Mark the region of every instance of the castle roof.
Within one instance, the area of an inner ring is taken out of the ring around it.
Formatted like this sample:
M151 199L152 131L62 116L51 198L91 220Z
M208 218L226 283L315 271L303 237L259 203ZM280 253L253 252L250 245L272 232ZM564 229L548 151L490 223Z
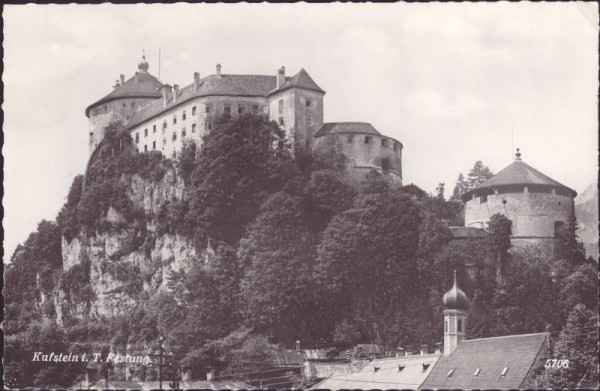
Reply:
M450 355L441 357L437 362L423 383L420 389L517 389L525 387L524 383L547 339L547 333L539 333L467 340L462 340Z
M478 187L469 191L462 195L463 202L469 201L473 193L481 190L488 189L519 185L536 185L544 187L562 189L570 193L573 198L577 195L576 191L547 176L524 162L520 158L520 153L517 153L517 159L507 167L502 170Z
M157 98L161 97L160 87L162 87L162 83L155 77L149 73L142 70L144 68L140 62L140 72L136 72L135 75L101 99L88 106L85 111L85 115L89 117L89 113L92 107L118 99L125 98Z
M272 95L286 90L292 88L300 88L314 91L322 93L325 93L314 81L303 68L295 75L291 78L287 79L286 83L278 89L273 91L268 95Z
M324 123L314 135L315 138L332 134L347 134L351 133L362 134L366 134L381 135L381 133L374 128L371 124L362 122L337 122L333 123Z

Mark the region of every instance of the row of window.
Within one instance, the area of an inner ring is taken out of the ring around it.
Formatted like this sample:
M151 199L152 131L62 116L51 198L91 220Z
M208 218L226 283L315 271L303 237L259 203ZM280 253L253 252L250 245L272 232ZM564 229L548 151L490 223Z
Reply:
M136 132L135 135L135 143L139 145L140 137L140 132ZM205 130L212 130L212 123L208 122L205 122ZM191 128L191 133L196 133L197 125L198 124L194 123ZM186 133L186 127L183 127L181 131L181 137L185 137ZM172 139L174 142L177 138L177 132L173 132L172 135ZM144 129L144 137L148 137L148 129ZM164 128L163 127L163 136L166 132ZM155 130L154 128L154 132L155 134Z
M508 367L504 367L500 374L501 377L507 376L506 375L509 369ZM476 377L480 374L481 370L480 368L476 368L475 372L474 372L473 376ZM447 373L447 377L451 377L454 374L455 370L456 369L452 369Z
M381 147L385 148L389 148L390 144L390 140L386 139L381 139ZM372 136L365 136L364 139L364 143L367 144L371 144L372 142ZM349 143L353 143L354 141L354 135L348 135L347 138L347 142ZM393 147L394 151L398 151L400 147L398 143L396 141L393 145Z

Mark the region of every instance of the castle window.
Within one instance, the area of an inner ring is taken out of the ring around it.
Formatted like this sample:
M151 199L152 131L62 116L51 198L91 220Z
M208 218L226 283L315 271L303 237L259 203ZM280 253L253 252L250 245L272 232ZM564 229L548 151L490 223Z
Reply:
M381 139L381 146L387 148L389 147L389 140L385 139Z
M173 124L177 124L177 117L175 114L173 117Z
M186 135L186 130L185 126L182 130L182 137L183 139Z
M166 143L166 138L163 138L162 142L163 148L164 150L164 146Z
M93 116L96 116L98 114L98 110L96 109L94 109L93 112Z
M283 117L279 117L279 124L280 126L284 126L284 121Z
M305 104L306 107L311 107L311 103L312 103L310 99L306 99Z
M185 109L182 113L182 120L186 120L186 112Z
M312 117L311 115L307 115L306 118L306 125L308 126L312 126Z
M353 135L348 135L347 138L347 142L349 143L353 143L354 137Z
M366 144L370 144L372 138L370 137L372 136L365 136L365 138L364 143Z
M565 224L564 223L563 221L555 221L554 224L554 237L558 237L563 229Z
M144 130L144 137L147 137L148 135L148 130L146 127Z
M462 319L458 319L457 328L457 332L463 332L462 327L463 326Z
M156 148L156 141L153 141L152 148L154 151Z
M399 149L399 145L396 141L393 146L394 151L398 151L400 148Z
M196 131L196 124L194 124L196 123L192 124L192 133L195 133Z
M259 110L259 105L254 105L253 104L252 109L253 114L258 114Z
M153 125L153 133L156 133L156 125Z
M131 108L135 108L135 102L131 102Z
M139 143L139 132L136 132L135 136L135 140L136 144Z
M164 131L167 127L167 123L165 120L163 123L162 129L163 127L163 133Z
M210 113L212 109L212 105L210 104L206 104L205 108L205 112L208 113Z
M284 104L283 99L280 99L278 102L278 112L279 114L283 114L283 108Z
M224 113L230 115L231 115L231 104L225 104L224 107Z
M144 152L147 152L148 150L147 145L144 145Z
M388 158L383 158L381 162L381 166L383 173L389 173L390 167L390 162Z
M177 139L177 133L175 132L173 132L172 137L172 141L176 141Z
M481 196L480 197L480 204L487 203L487 195L483 195Z
M126 108L126 103L123 103L122 106L124 108Z
M239 115L244 114L245 111L245 107L242 105L238 105L238 113Z
M103 106L103 109L104 113L107 113L107 106Z
M196 106L193 106L192 109L192 114L193 116L196 115Z

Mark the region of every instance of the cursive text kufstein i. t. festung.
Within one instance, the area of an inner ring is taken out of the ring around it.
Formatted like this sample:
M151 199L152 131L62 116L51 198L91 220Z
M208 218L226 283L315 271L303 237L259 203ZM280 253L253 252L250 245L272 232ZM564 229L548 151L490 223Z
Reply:
M137 363L147 365L151 362L151 358L148 356L137 356L128 354L122 355L121 354L109 353L103 360L101 353L94 353L89 356L85 353L78 354L66 353L56 353L52 352L48 353L40 352L34 352L32 359L32 361L37 362L70 363L68 362L86 362L90 361L97 362L111 362L116 364L123 363Z

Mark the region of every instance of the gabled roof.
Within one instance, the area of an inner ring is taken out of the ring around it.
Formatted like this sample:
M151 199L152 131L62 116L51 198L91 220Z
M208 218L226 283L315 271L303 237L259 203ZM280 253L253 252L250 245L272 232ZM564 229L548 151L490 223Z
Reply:
M465 203L475 191L484 189L488 189L506 186L519 185L538 185L550 187L557 187L571 192L574 198L577 193L573 190L540 172L534 168L517 158L513 163L499 172L491 178L475 189L469 191L462 195L462 199Z
M346 134L350 133L365 134L381 135L381 133L374 128L371 124L362 122L337 122L335 123L324 123L314 135L315 138L331 134Z
M310 389L329 389L333 390L342 389L417 389L423 382L434 366L441 354L426 354L420 355L386 358L373 360L358 373L338 374L325 379Z
M155 77L149 73L143 71L141 72L136 72L135 75L101 99L90 105L86 109L85 113L89 118L89 112L92 107L111 101L122 98L157 98L161 97L160 87L162 87L162 83Z
M442 356L437 362L421 386L422 389L516 389L525 386L523 383L543 348L547 338L547 333L539 333L469 340L462 340L449 356ZM503 376L502 374L504 368L509 368ZM453 369L451 376L447 374ZM474 376L478 368L478 374Z
M325 93L314 81L303 68L296 74L296 75L289 79L287 78L287 82L277 90L272 91L269 95L275 94L291 88L300 88L314 91L322 93Z

